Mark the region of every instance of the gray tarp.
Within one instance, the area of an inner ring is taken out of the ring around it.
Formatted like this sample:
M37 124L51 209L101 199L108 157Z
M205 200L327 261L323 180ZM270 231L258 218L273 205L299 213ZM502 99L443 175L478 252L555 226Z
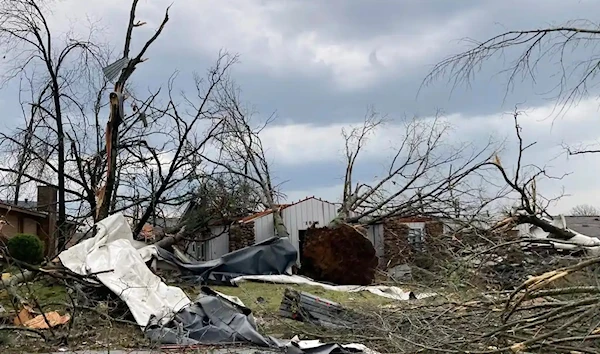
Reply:
M205 262L185 263L166 250L158 248L158 257L162 260L175 265L184 273L184 279L190 280L196 283L218 283L231 284L229 279L244 275L260 275L283 274L291 274L291 267L296 263L297 257L297 251L288 238L278 238L274 237L251 246L226 254L218 259Z

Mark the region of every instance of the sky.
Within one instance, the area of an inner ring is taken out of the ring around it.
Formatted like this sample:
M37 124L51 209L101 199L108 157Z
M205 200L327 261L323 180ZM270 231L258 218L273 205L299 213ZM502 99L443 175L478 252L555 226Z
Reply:
M275 113L277 120L263 131L262 138L274 177L291 202L312 195L333 201L340 200L344 173L342 128L362 121L368 105L390 118L390 122L375 133L356 167L356 176L369 184L383 170L399 133L398 126L403 119L414 117L426 118L441 113L454 128L448 139L483 144L491 137L499 141L506 139L506 146L499 154L507 167L514 163L514 129L510 113L516 105L525 113L521 118L524 140L537 143L528 151L528 161L547 166L553 175L566 177L541 183L540 192L548 196L567 194L551 207L551 212L564 213L575 205L586 203L600 207L600 155L567 156L562 145L594 144L600 136L599 104L593 89L577 105L560 115L555 113L555 95L548 91L557 84L557 61L541 61L536 70L536 80L519 80L507 91L507 75L500 73L519 53L510 51L485 63L468 86L453 87L444 77L422 87L423 80L438 61L469 48L466 37L482 40L507 30L528 29L558 25L600 11L600 1L520 0L492 1L396 0L140 0L137 18L148 23L136 30L133 44L138 48L160 22L165 8L171 4L170 20L163 34L147 53L148 61L141 64L131 79L137 89L152 89L164 84L176 69L182 77L205 72L215 61L221 49L239 55L239 62L233 69L232 76L240 87L243 100L253 106L261 118ZM95 23L102 38L118 49L122 47L129 8L129 2L111 0L56 0L53 5L52 24L55 31L84 31L87 23ZM10 127L20 108L15 103L15 84L5 87L0 95L1 124ZM579 49L571 54L572 61L594 55L594 47ZM182 84L181 90L193 89Z

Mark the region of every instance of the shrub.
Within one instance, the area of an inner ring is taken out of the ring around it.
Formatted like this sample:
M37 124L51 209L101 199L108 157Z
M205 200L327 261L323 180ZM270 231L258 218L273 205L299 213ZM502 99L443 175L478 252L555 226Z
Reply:
M31 264L40 264L44 257L44 244L36 235L26 234L18 234L8 240L7 248L10 256L17 260Z

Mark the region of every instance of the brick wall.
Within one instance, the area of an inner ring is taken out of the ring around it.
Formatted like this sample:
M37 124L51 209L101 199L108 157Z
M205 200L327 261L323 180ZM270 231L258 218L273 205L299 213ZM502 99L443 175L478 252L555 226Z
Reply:
M252 245L255 243L254 222L247 223L235 223L230 227L229 234L229 253Z
M409 228L406 224L399 222L395 219L388 219L383 222L384 244L384 259L381 263L384 269L396 266L400 264L409 263L412 259L413 252L411 247L408 242L408 234Z
M408 241L409 226L403 221L391 218L384 221L383 225L384 229L384 259L381 263L384 269L390 268L402 264L413 264L417 261L421 261L422 255L428 255L431 251L435 252L436 239L444 233L444 226L442 222L436 221L425 222L424 228L425 230L425 236L423 252L416 252Z

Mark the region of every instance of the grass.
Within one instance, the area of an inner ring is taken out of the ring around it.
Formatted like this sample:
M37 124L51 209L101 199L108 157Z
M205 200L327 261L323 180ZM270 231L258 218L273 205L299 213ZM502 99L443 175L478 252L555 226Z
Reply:
M286 287L301 291L336 302L348 308L376 307L392 303L397 301L378 296L366 291L352 293L339 291L328 290L318 286L286 284L273 284L254 282L243 282L238 287L214 286L210 288L226 295L238 297L253 313L260 331L265 334L281 339L290 338L297 335L302 339L313 339L324 334L323 329L279 316L279 309Z
M378 296L366 291L350 293L339 291L328 290L318 286L279 284L273 284L254 282L243 282L238 287L216 286L210 288L214 290L230 296L236 296L249 308L257 315L270 315L277 314L284 292L286 288L292 288L298 291L303 291L338 303L345 306L352 307L356 307L362 305L381 305L389 303L394 300L388 299Z
M279 308L285 289L290 288L312 294L338 303L349 308L372 307L398 302L365 291L352 293L328 290L317 286L283 284L271 284L255 282L243 282L238 287L218 286L211 286L211 289L230 296L236 296L252 311L259 329L263 334L283 339L298 335L302 338L315 338L322 329L279 316ZM130 325L108 321L94 311L78 311L73 318L74 326L69 335L69 347L73 349L112 348L142 348L151 346L137 325ZM54 304L44 307L44 311L58 310L63 315L66 307L55 304L70 303L69 296L66 289L63 285L42 278L18 287L18 293L25 298L36 299L41 304ZM53 348L36 337L19 332L0 332L0 352L14 352L26 345L28 352L43 352ZM4 324L11 324L14 314L7 291L1 290L0 295L0 302L7 311L2 317ZM196 299L200 288L181 286L192 300ZM99 307L95 309L104 313L108 310Z

